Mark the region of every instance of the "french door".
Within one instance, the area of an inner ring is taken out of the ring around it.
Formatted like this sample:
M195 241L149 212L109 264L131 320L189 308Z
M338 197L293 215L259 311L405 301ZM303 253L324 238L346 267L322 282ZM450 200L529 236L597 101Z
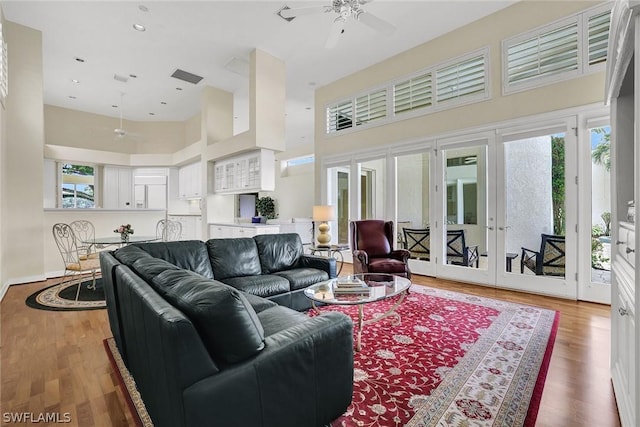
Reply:
M576 122L574 118L551 123L545 123L535 127L531 126L499 130L497 135L498 159L496 226L497 253L500 261L496 268L496 282L498 286L525 291L571 298L577 298L577 244L578 238L577 205L577 169Z

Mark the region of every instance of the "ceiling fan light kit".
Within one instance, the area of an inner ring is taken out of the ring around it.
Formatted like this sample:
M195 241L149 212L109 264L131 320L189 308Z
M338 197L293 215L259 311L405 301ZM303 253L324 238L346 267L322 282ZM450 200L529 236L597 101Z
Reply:
M386 35L392 34L395 29L394 25L364 10L361 6L373 0L333 0L332 5L295 8L290 8L286 5L276 12L277 15L289 22L299 16L321 13L335 12L338 16L334 19L325 47L330 48L334 47L343 33L346 22L349 17L368 26L373 29Z

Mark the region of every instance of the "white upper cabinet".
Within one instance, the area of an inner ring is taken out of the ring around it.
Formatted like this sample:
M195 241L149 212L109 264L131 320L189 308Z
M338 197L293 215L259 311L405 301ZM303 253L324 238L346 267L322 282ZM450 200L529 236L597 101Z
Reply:
M223 160L216 161L214 165L214 183L213 188L216 193L241 193L257 191L271 191L275 190L275 160L274 151L262 149L250 153Z
M178 174L178 195L180 199L193 199L202 197L202 182L201 165L199 161L182 167L180 167Z
M133 207L133 190L132 169L127 167L123 167L105 166L103 172L103 208L108 209L124 209Z

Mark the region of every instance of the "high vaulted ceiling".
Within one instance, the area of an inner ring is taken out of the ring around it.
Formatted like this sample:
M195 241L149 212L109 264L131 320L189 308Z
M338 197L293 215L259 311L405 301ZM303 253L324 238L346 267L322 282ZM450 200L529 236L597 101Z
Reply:
M336 15L334 12L300 16L288 22L275 13L285 5L294 8L332 4L332 0L320 1L86 1L46 1L2 0L1 4L6 19L41 31L43 39L44 99L46 104L115 117L122 113L125 119L139 121L183 121L200 112L201 90L206 84L235 93L234 129L238 132L248 129L248 77L230 69L229 63L247 64L250 51L257 48L283 60L286 65L286 143L288 148L313 141L313 95L315 89L508 6L516 1L460 0L376 0L361 6L364 10L393 24L397 29L389 36L352 19L348 20L337 46L327 50L325 43ZM198 84L185 83L170 76L177 68L204 77ZM136 31L133 24L144 24L145 32ZM115 80L114 75L126 78L126 82Z

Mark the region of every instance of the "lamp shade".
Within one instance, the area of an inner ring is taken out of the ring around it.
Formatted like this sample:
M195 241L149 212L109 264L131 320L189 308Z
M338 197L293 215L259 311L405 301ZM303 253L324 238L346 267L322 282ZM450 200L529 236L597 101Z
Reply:
M335 207L328 205L318 205L313 207L313 221L331 221L335 220Z

